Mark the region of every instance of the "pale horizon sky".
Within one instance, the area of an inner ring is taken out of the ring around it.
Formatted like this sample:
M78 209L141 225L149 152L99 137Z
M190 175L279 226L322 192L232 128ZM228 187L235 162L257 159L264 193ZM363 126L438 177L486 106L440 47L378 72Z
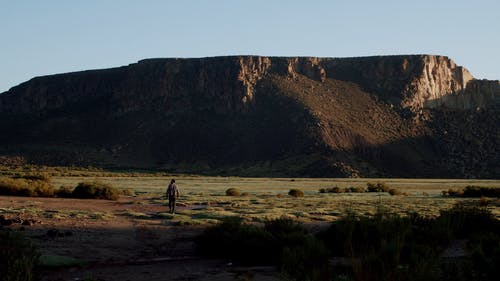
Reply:
M431 54L448 56L458 64L464 66L478 79L500 79L500 0L465 1L461 0L424 0L416 1L394 0L293 1L264 0L240 1L236 0L132 1L95 0L77 1L53 0L40 1L32 0L18 1L0 0L0 93L34 77L66 72L122 66L147 58L162 57L198 57L238 55L339 57L411 54Z

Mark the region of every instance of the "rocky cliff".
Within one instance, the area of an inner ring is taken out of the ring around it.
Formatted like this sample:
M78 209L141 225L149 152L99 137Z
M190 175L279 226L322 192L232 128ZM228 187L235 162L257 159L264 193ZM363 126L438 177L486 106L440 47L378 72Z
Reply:
M442 134L448 128L454 132L462 130L453 127L461 115L482 116L474 121L497 117L500 103L500 81L477 80L464 68L444 56L412 55L404 56L345 58L278 57L241 56L188 59L148 59L123 67L38 77L19 85L0 95L0 155L20 156L39 163L163 168L180 171L261 175L317 176L491 177L499 174L498 162L489 154L498 152L499 136L493 136L498 123L487 126L470 126L466 131L489 142L472 150L449 145L450 135ZM468 165L462 158L475 153L475 161L493 165ZM488 146L488 154L478 152ZM449 165L451 157L458 160Z

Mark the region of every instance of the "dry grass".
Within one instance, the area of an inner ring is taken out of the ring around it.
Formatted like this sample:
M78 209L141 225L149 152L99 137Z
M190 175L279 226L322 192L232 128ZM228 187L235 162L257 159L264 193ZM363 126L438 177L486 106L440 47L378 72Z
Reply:
M179 203L183 205L175 216L167 219L169 223L194 224L212 222L227 216L240 216L249 221L259 222L274 218L289 217L306 222L335 220L349 213L368 215L374 214L381 205L392 212L403 214L417 212L423 215L438 216L439 210L449 208L460 201L466 204L479 204L479 199L446 197L442 196L441 191L452 188L463 188L468 185L500 187L500 181L428 179L383 179L385 183L392 188L396 188L408 196L391 196L387 193L319 193L318 189L336 186L340 188L365 187L367 183L378 181L373 179L307 179L216 177L180 176L175 177L181 192ZM117 188L132 190L136 195L136 204L168 204L163 195L171 177L146 176L139 177L99 177L85 178L85 180L97 180L111 184ZM56 186L72 186L82 181L82 177L56 177L52 179ZM225 192L229 187L237 189L248 196L227 197ZM287 195L290 189L299 189L305 192L305 197L295 198ZM493 201L488 206L496 216L500 216L498 201Z

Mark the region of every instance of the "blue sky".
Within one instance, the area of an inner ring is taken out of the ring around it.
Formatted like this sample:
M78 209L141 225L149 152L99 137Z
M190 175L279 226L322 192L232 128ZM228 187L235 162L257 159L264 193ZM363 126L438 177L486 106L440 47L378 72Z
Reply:
M35 76L89 69L104 68L129 64L144 58L159 57L196 57L247 54L270 56L310 56L333 57L430 53L450 56L457 64L467 67L476 78L500 79L500 0L465 1L461 0L407 0L355 0L335 1L253 0L249 1L227 0L138 1L100 0L70 1L66 0L24 1L0 0L0 93Z

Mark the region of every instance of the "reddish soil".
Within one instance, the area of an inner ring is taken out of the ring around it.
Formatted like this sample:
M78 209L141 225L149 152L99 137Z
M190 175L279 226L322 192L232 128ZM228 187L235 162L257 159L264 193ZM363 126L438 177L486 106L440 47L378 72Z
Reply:
M193 238L204 229L200 226L176 226L166 224L164 219L137 219L123 214L127 212L154 213L169 211L167 206L147 203L144 199L122 198L117 201L16 197L0 196L0 208L10 211L2 213L7 219L21 219L7 228L23 231L39 248L42 254L67 256L84 260L88 263L84 266L46 269L41 272L42 280L83 280L90 277L96 280L254 280L279 280L279 274L272 268L263 267L253 268L235 268L228 261L204 259L196 255ZM72 216L50 216L51 212L57 214L75 212L90 214L97 212L114 215L109 219ZM33 225L22 225L21 221L34 221ZM131 203L131 200L142 200L141 204Z

